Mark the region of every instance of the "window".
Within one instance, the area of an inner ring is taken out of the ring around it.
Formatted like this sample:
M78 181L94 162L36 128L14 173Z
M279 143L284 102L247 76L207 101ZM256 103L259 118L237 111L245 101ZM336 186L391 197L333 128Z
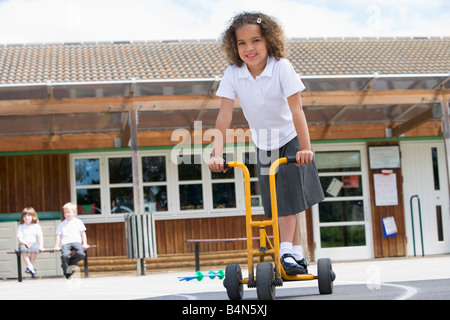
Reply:
M144 211L147 212L168 211L167 179L167 171L166 156L147 156L142 158L143 193L144 201Z
M332 151L330 152L315 152L316 163L322 187L326 198L323 202L319 203L319 216L321 248L339 247L366 246L365 229L364 198L363 192L360 151Z
M438 155L438 151L436 147L432 147L431 149L432 155L433 173L434 183L434 190L440 190L439 170Z
M236 195L235 176L235 172L234 168L230 168L224 173L219 173L211 172L212 188L212 208L215 209L236 208ZM228 161L232 160L232 154L226 154L224 158Z
M239 169L231 168L225 173L214 173L210 171L201 153L190 152L177 156L173 161L171 150L149 151L144 150L139 152L139 163L142 204L144 212L153 212L158 218L224 216L245 214L244 188L243 177ZM91 221L123 221L124 215L134 213L134 195L132 161L130 152L117 152L71 155L71 169L72 201L77 203L80 216ZM256 168L255 153L239 147L228 155L229 160L233 160L235 155L239 155L238 160L247 164L250 171L251 179L252 214L262 214L262 206Z
M108 161L109 190L111 213L115 214L122 213L134 213L133 183L131 157L123 157L119 158L109 158Z
M101 199L100 170L100 158L88 158L86 159L76 159L74 163L75 171L75 189L76 197L75 195L79 215L98 214L102 213Z
M181 210L204 210L202 176L202 166L201 155L182 155L178 157L178 170L179 192L179 205Z
M362 225L355 225L351 226L339 226L321 227L321 244L322 248L343 247L361 246L365 246L366 242L365 235L365 227Z

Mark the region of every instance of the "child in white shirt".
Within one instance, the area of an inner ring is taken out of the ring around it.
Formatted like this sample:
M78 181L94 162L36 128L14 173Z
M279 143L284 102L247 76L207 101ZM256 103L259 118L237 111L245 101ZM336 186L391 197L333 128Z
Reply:
M43 235L36 212L33 207L27 207L23 209L20 220L20 223L17 230L17 236L19 243L19 250L23 259L27 266L25 272L31 274L34 279L36 276L36 271L33 265L38 253L43 250Z
M216 131L212 156L208 164L212 172L225 172L223 156L227 133L231 126L234 102L237 97L250 127L257 156L258 178L265 215L271 219L271 208L268 170L272 162L281 157L295 155L297 166L279 166L277 176L277 191L280 238L280 247L281 263L287 274L298 274L307 273L307 263L303 255L299 232L298 213L323 200L324 196L315 164L306 118L302 106L300 93L306 88L290 63L285 57L284 36L282 28L274 18L258 12L246 12L234 16L222 36L222 47L230 64L225 72L216 93L221 99L220 109L216 122Z
M74 268L80 260L84 259L85 255L84 250L90 247L87 243L86 227L83 222L74 216L77 214L77 208L75 204L69 202L63 206L64 218L65 218L58 226L56 232L56 240L54 250L61 250L61 257L63 273L68 280L71 276ZM71 250L75 251L73 255Z

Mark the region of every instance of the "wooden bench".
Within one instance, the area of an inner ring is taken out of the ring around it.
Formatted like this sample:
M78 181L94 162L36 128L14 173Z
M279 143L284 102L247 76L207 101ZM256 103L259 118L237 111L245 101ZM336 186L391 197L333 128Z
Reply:
M186 242L189 243L193 243L195 246L195 271L199 271L200 269L200 258L199 253L200 255L199 248L199 244L202 243L206 243L223 242L228 243L242 241L247 241L247 240L246 236L245 238L236 238L216 239L187 239ZM256 240L260 240L260 237L254 237L251 239ZM273 236L268 236L268 238L273 238Z
M22 282L22 266L21 251L17 249L13 251L7 251L7 254L16 254L17 260L17 262L18 282ZM87 250L91 248L96 248L96 245L90 245L88 249L84 250L85 254L84 261L84 271L85 277L89 277L88 266L88 259ZM60 252L60 250L49 249L45 249L45 250L39 252L46 253L51 253Z

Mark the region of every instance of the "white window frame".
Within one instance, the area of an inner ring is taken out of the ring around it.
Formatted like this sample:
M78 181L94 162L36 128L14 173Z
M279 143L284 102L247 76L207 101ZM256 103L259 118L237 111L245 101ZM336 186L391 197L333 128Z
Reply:
M139 161L139 165L140 175L142 182L142 189L146 187L157 186L166 186L168 197L168 206L167 211L155 211L155 213L163 214L167 214L171 209L173 207L173 203L171 203L171 197L169 197L172 191L170 184L170 176L169 172L171 168L169 167L170 159L170 154L154 151L149 152L145 152L142 154L140 154ZM166 181L150 182L144 182L143 177L142 158L149 157L156 157L159 156L165 156L166 177ZM144 212L148 212L145 208L145 201L144 204ZM144 190L142 190L142 198L144 196Z
M233 179L224 179L219 181L225 183L235 183L236 201L236 208L213 208L213 203L212 184L217 182L213 182L212 176L205 160L202 161L202 180L201 180L203 195L203 209L195 210L181 210L179 201L180 197L179 192L179 185L191 181L178 181L178 166L172 162L171 153L171 149L162 149L158 150L139 150L139 168L142 188L141 193L143 198L143 188L147 186L158 185L166 185L168 198L168 211L154 211L154 217L158 220L221 217L245 215L244 182L242 171L238 168L234 168L235 172ZM124 187L132 187L133 183L121 184L109 184L109 164L108 159L115 158L131 157L131 152L117 151L77 153L70 155L70 175L71 201L75 203L77 199L76 194L77 189L95 188L92 186L76 186L75 175L75 160L80 159L90 159L94 158L99 159L100 182L101 214L83 215L78 216L84 221L93 223L110 222L119 222L124 221L125 213L112 214L111 209L110 188L119 186ZM162 182L143 182L143 177L142 158L150 156L165 156L166 160L166 181ZM242 161L242 157L245 152L255 152L252 146L241 146L235 146L233 153L237 156L237 161ZM252 214L264 214L262 206L260 207L252 207ZM192 154L204 154L203 149L200 150L192 149ZM250 181L258 181L257 177L253 177Z
M130 154L126 153L117 153L109 156L105 155L104 156L104 163L106 175L104 177L107 196L105 200L107 200L107 209L106 213L110 215L117 215L130 214L133 212L115 213L116 214L111 213L112 210L111 205L112 201L111 200L111 189L114 188L133 188L133 182L129 183L111 183L109 177L109 159L127 158L131 158L131 152Z
M314 240L316 245L315 252L316 259L326 257L337 260L342 259L344 260L353 258L358 259L369 259L373 257L373 241L371 217L370 203L371 203L369 187L368 166L367 151L365 143L338 143L334 144L317 144L313 145L313 152L352 151L360 151L361 171L347 172L341 172L338 174L343 176L354 175L360 175L363 189L363 196L341 197L332 198L326 195L328 199L323 201L346 201L359 200L363 201L364 220L360 221L334 222L319 222L319 216L318 205L313 205L313 212ZM320 227L344 226L354 225L365 225L366 246L361 246L337 247L321 248L320 231ZM319 173L319 176L333 176L336 174L334 173Z

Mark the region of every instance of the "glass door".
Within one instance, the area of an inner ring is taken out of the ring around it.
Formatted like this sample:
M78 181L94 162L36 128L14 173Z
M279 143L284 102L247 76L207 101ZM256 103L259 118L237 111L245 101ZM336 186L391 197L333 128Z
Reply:
M316 247L315 254L316 259L323 257L328 257L336 260L363 259L372 258L372 238L371 233L369 191L367 173L366 150L365 145L359 145L334 146L326 147L322 145L314 148L316 164L326 199L313 208L313 215L314 235Z

